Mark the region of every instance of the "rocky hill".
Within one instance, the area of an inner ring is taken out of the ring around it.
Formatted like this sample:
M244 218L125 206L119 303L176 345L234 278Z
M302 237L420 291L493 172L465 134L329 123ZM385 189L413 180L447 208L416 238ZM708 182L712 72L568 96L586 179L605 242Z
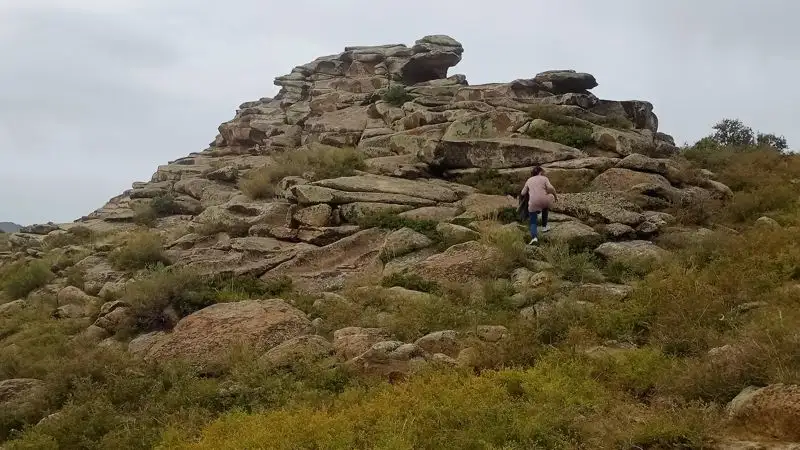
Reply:
M224 378L227 357L242 344L269 370L284 369L302 360L327 369L343 368L364 377L374 376L395 382L430 368L493 368L513 361L511 348L529 347L516 324L556 324L566 309L582 317L610 304L620 311L641 277L670 258L673 251L697 245L717 232L681 219L729 201L734 194L716 175L681 156L671 136L659 131L653 105L643 100L603 100L589 92L599 84L593 75L569 70L553 70L503 83L469 85L466 75L447 75L465 53L460 43L448 36L424 36L411 47L401 44L349 47L339 54L317 58L275 79L278 95L242 104L207 149L160 166L149 181L137 183L99 209L73 223L33 225L9 236L0 254L8 279L24 270L26 283L6 282L8 302L0 305L0 315L22 314L41 297L56 301L47 314L80 327L77 337L99 348L114 348L147 362L188 361L192 373ZM517 193L534 165L541 165L559 192L541 247L526 247L525 225L516 223ZM798 398L794 386L743 392L730 407L735 420L772 407L765 396ZM34 376L0 381L0 405L22 399L44 385ZM596 359L637 351L642 339L625 342L609 339L578 349ZM794 440L797 427L761 416L774 439ZM786 416L800 421L796 407Z
M10 222L0 222L0 232L10 233L19 231L22 227L23 226Z

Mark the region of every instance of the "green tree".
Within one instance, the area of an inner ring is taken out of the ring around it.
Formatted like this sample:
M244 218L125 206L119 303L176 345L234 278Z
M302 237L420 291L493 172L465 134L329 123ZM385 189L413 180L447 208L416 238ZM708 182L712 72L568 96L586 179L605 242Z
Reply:
M760 146L768 146L773 147L779 150L785 150L789 147L786 138L783 136L777 136L774 134L770 134L758 133L757 138L757 144Z
M755 136L752 128L745 125L738 119L724 119L712 127L715 131L712 137L715 141L721 145L742 146L751 146L755 144Z

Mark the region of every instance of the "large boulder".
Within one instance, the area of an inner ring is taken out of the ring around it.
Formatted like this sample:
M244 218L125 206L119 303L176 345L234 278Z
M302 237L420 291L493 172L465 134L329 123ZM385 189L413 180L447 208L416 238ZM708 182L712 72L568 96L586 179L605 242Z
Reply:
M357 357L365 352L378 342L384 341L393 338L388 331L381 328L371 328L349 327L337 330L333 334L333 345L336 355L343 359L348 360Z
M0 411L7 412L22 412L41 399L44 393L45 385L43 381L37 379L23 378L18 378L14 379L8 379L0 381Z
M551 207L551 212L562 213L577 218L584 222L591 223L619 223L631 226L637 226L646 219L638 206L627 200L623 196L607 192L584 192L582 193L572 193L560 194L557 201Z
M591 227L580 222L574 221L568 221L552 225L550 231L542 234L543 241L548 242L562 242L573 248L595 248L602 240L602 236Z
M241 345L252 348L256 351L266 351L290 339L307 334L311 331L311 324L304 313L279 299L251 300L232 303L223 303L210 306L181 319L171 333L163 335L157 344L152 346L147 353L146 358L156 360L180 359L188 362L201 371L213 371L226 362L232 348Z
M347 362L348 367L364 375L373 376L389 377L402 376L419 370L426 367L427 355L423 349L414 344L408 344L398 341L383 341L375 344L367 351Z
M662 249L652 242L639 240L640 241L607 242L599 246L595 251L600 256L611 263L617 263L629 267L648 267L658 263L664 260L669 253Z
M800 441L800 385L773 384L762 388L748 387L735 397L727 406L727 412L733 421L751 433L765 437L793 442Z
M267 351L260 359L260 363L265 366L278 368L290 366L297 364L315 364L320 363L324 365L331 365L333 362L334 349L332 344L322 336L314 335L308 335L306 336L300 336L288 340Z
M298 252L296 256L265 273L262 278L266 280L281 276L290 276L298 288L311 292L318 292L334 290L342 288L347 279L354 276L364 276L372 270L381 271L380 252L389 232L381 229L371 228L356 233L319 248L312 248Z
M443 139L431 154L420 155L425 162L441 170L461 169L474 167L492 169L524 167L578 158L585 156L580 150L561 144L545 140L516 137L501 137L499 138L473 138Z
M547 88L556 94L567 93L580 93L598 86L595 77L587 73L579 73L573 70L553 70L540 73L535 76L534 81L541 83Z
M412 267L410 271L419 276L428 279L445 283L463 283L475 280L480 277L497 262L500 256L497 249L475 241L471 241L455 245L449 248L444 252L430 257Z
M387 260L402 256L414 251L429 247L434 243L430 238L409 228L402 228L392 232L387 238L380 255L383 260Z

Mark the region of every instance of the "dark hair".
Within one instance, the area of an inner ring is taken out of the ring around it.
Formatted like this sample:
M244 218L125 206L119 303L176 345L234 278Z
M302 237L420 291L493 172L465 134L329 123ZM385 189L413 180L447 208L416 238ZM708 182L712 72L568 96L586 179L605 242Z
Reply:
M541 174L543 171L542 167L538 165L535 165L531 170L531 172L532 176L536 176Z

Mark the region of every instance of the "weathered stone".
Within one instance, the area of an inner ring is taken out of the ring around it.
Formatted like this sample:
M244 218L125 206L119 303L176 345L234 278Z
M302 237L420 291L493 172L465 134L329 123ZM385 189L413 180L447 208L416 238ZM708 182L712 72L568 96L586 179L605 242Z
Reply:
M380 256L383 260L387 260L402 256L414 251L422 249L430 246L434 243L430 238L409 228L402 228L389 234L381 250Z
M480 239L480 233L477 232L469 228L449 223L439 223L436 228L436 230L442 237L444 241L452 245L469 241L474 241Z
M360 219L368 216L385 214L390 213L399 213L410 210L413 206L398 204L381 203L367 202L359 202L342 205L338 208L342 219L349 223L358 223Z
M457 207L439 206L432 207L421 207L398 214L398 216L409 219L415 220L446 221L455 217L461 213L461 209Z
M464 211L458 218L467 219L483 219L496 217L507 209L517 209L517 202L512 196L505 196L482 194L477 193L471 194L458 203Z
M560 194L557 201L551 207L551 211L566 214L577 218L584 222L591 223L619 223L631 226L635 226L644 221L645 217L638 206L620 196L607 192L587 192L583 193L572 193Z
M443 170L474 167L495 169L519 167L524 167L578 158L585 156L580 150L558 143L536 139L511 137L501 138L470 138L446 140L442 140L432 153L420 155L421 159L433 167Z
M326 246L301 251L295 257L271 270L262 277L266 280L279 276L291 276L298 289L316 292L336 290L342 288L346 279L353 276L365 276L373 270L379 271L381 266L378 253L388 234L385 230L374 228L360 231Z
M316 364L327 360L327 366L333 362L334 348L332 344L323 337L314 335L308 336L300 336L286 341L269 350L260 358L259 362L265 366L278 368L291 366L295 364Z
M554 70L537 74L533 81L541 83L547 87L555 93L562 93L575 92L579 93L596 87L598 84L593 75L585 73L581 73L571 70Z
M800 441L800 389L799 385L774 384L761 388L749 387L740 392L727 406L726 410L733 420L748 431L757 435L775 439L790 441Z
M474 241L453 245L444 252L430 257L413 267L410 271L424 278L446 283L450 282L461 283L469 282L478 278L495 264L499 256L495 249Z
M295 309L281 299L251 300L232 303L223 303L210 306L183 318L168 335L161 339L158 345L151 347L145 358L159 360L178 359L185 360L202 371L213 370L227 358L230 348L236 345L247 345L258 351L266 351L289 339L309 333L311 329L310 323L303 312Z
M1 304L0 305L0 315L6 315L8 316L16 314L26 309L29 305L27 301L23 299L19 299L17 300Z
M335 353L341 358L347 360L354 358L364 353L371 348L374 344L391 339L391 335L388 331L378 328L369 328L350 327L337 330L333 333L333 345Z
M669 253L649 241L626 241L624 242L608 242L599 246L595 251L599 255L612 263L619 263L631 267L641 267L645 268L658 263L664 260Z
M430 333L418 339L415 343L416 345L425 351L432 354L441 353L453 357L457 356L461 347L458 341L458 332L451 330L447 330Z
M45 393L45 384L42 380L27 378L13 378L0 381L0 411L9 412L20 411L31 408L30 403L39 401Z
M295 238L301 241L317 246L325 246L352 235L358 232L362 228L354 225L345 225L336 227L304 227L296 231Z
M353 192L343 191L315 185L298 185L292 187L290 190L293 196L302 205L310 205L323 203L334 204L365 203L376 203L415 206L430 206L435 205L435 201L424 198L401 194L378 192Z
M329 223L333 209L328 204L318 204L300 209L293 214L293 219L303 225L313 227L326 227Z
M543 241L550 242L562 242L573 248L595 248L602 240L602 236L589 226L579 222L562 222L552 226L549 232L541 234Z
M392 194L425 199L435 202L456 202L460 197L455 188L450 188L440 183L436 183L424 180L409 180L373 175L361 175L331 179L315 182L314 185L342 191L352 192L375 193Z
M635 171L627 169L612 168L597 176L592 182L589 187L589 191L617 191L624 192L633 189L639 185L652 186L663 190L666 192L675 192L668 180L661 175Z

